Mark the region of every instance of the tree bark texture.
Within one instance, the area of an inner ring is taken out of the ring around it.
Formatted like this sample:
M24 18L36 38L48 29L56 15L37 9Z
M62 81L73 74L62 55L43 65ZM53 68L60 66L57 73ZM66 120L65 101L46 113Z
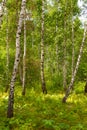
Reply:
M67 4L66 6L66 0L65 1L65 7L64 20L64 46L63 44L64 48L64 56L63 69L63 87L65 91L66 89L66 83L67 85L66 81L67 69L66 62L67 64L66 60L66 56L67 58L66 54L67 56L66 51L66 32L67 34L66 29L66 25L67 27L66 22L66 8Z
M74 58L75 54L73 53L75 53L74 46L74 26L73 13L73 5L72 0L71 1L71 12L72 22L71 20L72 28L72 39L71 37L72 41L72 76L73 78L74 70Z
M7 0L2 0L1 4L0 15L0 29L1 27L1 26L3 18L5 6Z
M7 92L9 87L9 45L8 32L9 34L8 30L9 32L8 27L8 10L6 10L6 19L7 23L6 26L7 24L6 29L6 55L7 59L6 68L6 76L7 80L6 83L6 87L5 92Z
M74 72L73 76L72 76L70 84L66 92L64 97L63 98L62 102L65 103L70 93L73 88L73 86L75 79L78 69L80 63L81 57L83 50L84 45L86 37L87 27L85 27L84 32L84 33L81 45L78 57L77 61Z
M22 26L22 24L24 16L24 12L26 4L26 0L22 0L21 9L19 18L17 30L16 35L16 50L15 59L13 71L10 85L10 90L8 104L7 117L9 118L13 117L13 113L14 99L14 84L16 79L16 75L17 73L18 67L20 60L20 38Z
M41 79L42 89L43 93L47 93L47 91L45 82L44 71L44 0L42 0L42 9L41 22Z
M26 11L25 9L24 20L24 48L23 61L23 82L22 86L23 90L22 91L22 95L25 95L25 91L26 89L25 85L26 73Z

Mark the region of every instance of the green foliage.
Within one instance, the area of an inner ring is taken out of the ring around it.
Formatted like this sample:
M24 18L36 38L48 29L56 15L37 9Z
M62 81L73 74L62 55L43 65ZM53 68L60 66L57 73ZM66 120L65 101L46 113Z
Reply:
M87 130L87 107L86 109L87 101L87 97L83 94L84 88L85 83L81 81L85 81L87 77L87 49L85 46L82 58L77 75L74 89L71 96L69 98L67 104L62 104L62 97L64 96L63 91L63 78L64 44L64 34L66 37L66 46L67 54L66 58L67 64L67 84L69 84L71 79L72 53L72 18L74 18L74 46L75 52L74 61L75 59L74 68L76 63L79 52L80 45L82 41L83 33L83 28L81 28L81 23L78 17L80 10L77 5L77 0L72 0L72 8L71 5L71 0L66 2L63 0L58 1L56 0L45 2L45 17L44 44L45 57L44 61L46 86L47 86L48 94L44 96L41 92L40 77L40 52L41 30L41 0L35 0L27 1L27 10L28 20L26 20L27 34L26 36L27 44L26 71L26 89L27 89L25 97L21 96L21 91L20 76L18 71L17 78L15 86L15 92L14 113L14 117L10 119L6 119L6 115L8 100L8 94L4 93L4 89L7 84L7 80L6 73L9 68L9 83L10 81L14 63L15 53L15 46L17 26L19 15L21 0L17 1L13 0L8 0L6 5L8 12L8 25L6 19L7 18L6 14L4 15L2 25L0 29L0 130ZM9 67L6 66L7 60L6 61L7 56L6 47L6 35L7 37L6 31L7 27L8 27L8 31L9 53ZM22 33L20 41L21 49L21 58L20 63L23 69L22 60L23 62L23 47L24 31L22 26ZM64 29L64 22L66 16L66 32ZM71 11L73 6L73 12ZM57 52L57 48L58 46L58 54ZM67 6L65 9L65 4ZM57 31L56 29L57 26Z
M8 94L4 93L4 91L0 89L0 130L11 130L9 129L16 130L39 130L80 130L86 130L87 120L87 115L86 117L87 111L86 107L87 102L87 98L84 94L82 89L82 94L80 88L83 87L84 83L78 83L80 84L76 84L77 88L75 86L75 91L79 91L78 92L77 94L73 93L69 98L67 104L62 104L61 100L62 100L63 95L62 91L59 91L53 94L52 89L49 94L45 95L39 92L37 92L33 89L27 89L27 92L25 97L22 97L21 94L21 87L19 86L16 87L15 94L15 100L14 117L10 119L6 118L7 103L8 99ZM80 94L79 92L80 90Z

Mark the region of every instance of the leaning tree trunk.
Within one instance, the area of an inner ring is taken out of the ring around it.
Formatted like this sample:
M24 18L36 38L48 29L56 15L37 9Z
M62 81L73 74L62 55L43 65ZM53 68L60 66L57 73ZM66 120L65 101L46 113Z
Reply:
M26 0L22 0L21 10L19 18L18 26L16 36L16 50L15 59L13 71L11 80L10 89L9 97L8 104L7 117L9 118L13 117L13 112L14 98L14 85L16 78L16 76L17 72L20 59L20 37L21 33L22 25L24 14L24 12L26 4Z
M44 70L44 0L42 0L42 10L41 23L41 79L42 89L43 93L47 93L46 84L45 83Z
M26 17L25 19L26 15L26 11L25 9L24 20L24 48L23 61L23 76L22 89L23 87L22 91L22 95L25 95L25 91L26 89L25 85L26 71Z
M80 49L80 50L77 61L76 65L73 76L71 79L70 85L69 86L66 92L64 97L63 98L62 102L65 103L71 91L72 88L73 90L73 86L75 79L75 77L77 73L80 62L81 57L83 50L84 43L86 38L87 27L85 27L84 32L82 43Z
M4 13L5 5L7 0L2 0L1 4L0 15L0 29L1 27L2 21Z

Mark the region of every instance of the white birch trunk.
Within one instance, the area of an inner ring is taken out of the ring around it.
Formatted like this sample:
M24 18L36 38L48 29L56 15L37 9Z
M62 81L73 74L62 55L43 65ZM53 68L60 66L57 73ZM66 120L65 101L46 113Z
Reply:
M25 86L26 72L26 11L25 9L24 22L24 48L23 61L23 82L22 86L23 90L22 91L22 95L25 95L25 88L26 90Z
M43 93L47 93L45 81L44 72L44 0L42 0L42 10L41 23L41 79L42 89Z
M67 71L66 62L66 0L65 1L65 7L64 20L64 56L63 69L63 87L65 91L66 89L66 83L67 85L66 80Z
M2 0L0 11L0 29L1 27L1 26L3 18L5 6L7 0Z
M72 76L73 78L74 70L74 54L75 56L74 52L75 54L74 49L74 26L73 13L73 7L72 0L71 1L71 12L72 22L71 20L72 24L72 39L71 37L72 41Z
M6 56L7 60L6 67L6 75L7 79L6 88L5 92L7 92L9 87L9 47L8 34L8 11L6 9L6 19L7 23L6 26L7 24L6 29Z
M75 79L78 69L80 62L81 57L83 50L84 45L86 37L87 27L84 29L84 33L81 45L78 57L76 65L73 76L72 76L70 84L66 92L64 97L63 98L62 102L65 103L73 87L73 86Z
M13 71L11 80L10 89L9 97L8 104L7 117L9 118L13 117L13 113L14 99L14 84L16 79L16 75L17 73L18 67L20 60L20 38L22 26L22 24L24 16L24 12L26 4L26 0L22 0L21 9L19 18L17 31L16 36L16 50L15 59Z

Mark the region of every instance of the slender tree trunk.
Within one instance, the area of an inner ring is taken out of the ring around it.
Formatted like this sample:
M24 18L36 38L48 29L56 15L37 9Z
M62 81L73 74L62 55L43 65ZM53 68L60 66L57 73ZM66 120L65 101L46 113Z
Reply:
M64 21L64 56L63 69L63 87L65 91L66 89L66 83L67 85L66 80L67 71L66 62L66 0L65 1L65 8Z
M6 75L7 79L6 83L7 81L6 86L5 92L7 92L9 87L9 47L8 34L8 11L6 9L6 14L7 12L6 17L7 24L5 25L7 25L6 28L6 50L7 62L6 67L7 65L6 69L7 69Z
M26 89L25 85L26 73L26 11L25 9L24 22L24 48L23 61L23 81L22 88L23 86L22 95L25 95L25 91Z
M31 36L32 34L32 49L34 45L34 35L33 30Z
M59 71L59 66L58 59L59 61L58 53L59 55L58 50L59 52L58 48L58 44L56 44L56 69L58 73Z
M41 23L41 77L42 89L43 93L47 93L46 84L45 83L44 70L44 0L42 0L42 10Z
M87 81L86 79L86 83L84 87L84 93L87 93Z
M3 18L5 5L7 0L2 0L0 12L0 27L1 29L2 20Z
M74 23L73 18L73 7L72 0L71 1L71 12L72 22L71 20L72 24L72 76L73 78L74 70L74 26L73 21Z
M72 88L73 88L73 86L75 79L78 69L80 62L81 57L83 50L84 43L86 38L87 26L84 30L83 40L82 41L79 54L78 57L76 65L73 76L71 79L70 85L69 86L66 92L64 97L63 98L62 102L65 103L70 93Z
M58 54L59 54L58 42L57 38L58 32L58 1L60 0L56 0L56 4L55 2L56 6L57 13L56 16L56 24L55 31L56 35L55 39L56 45L56 70L58 74L59 68L59 63L58 62L59 58Z
M20 78L20 83L23 84L23 77L22 77L23 76L22 67L21 63L19 63L19 78ZM20 58L20 59L22 59ZM20 54L21 55L21 54ZM21 56L20 57L21 57Z
M16 36L16 50L15 59L13 71L11 80L10 89L9 97L8 104L7 116L8 118L12 118L13 117L13 113L14 99L14 84L16 79L16 75L17 73L18 67L20 60L20 38L22 26L22 24L24 16L24 12L26 4L26 0L22 0L21 9L19 18L17 31Z

